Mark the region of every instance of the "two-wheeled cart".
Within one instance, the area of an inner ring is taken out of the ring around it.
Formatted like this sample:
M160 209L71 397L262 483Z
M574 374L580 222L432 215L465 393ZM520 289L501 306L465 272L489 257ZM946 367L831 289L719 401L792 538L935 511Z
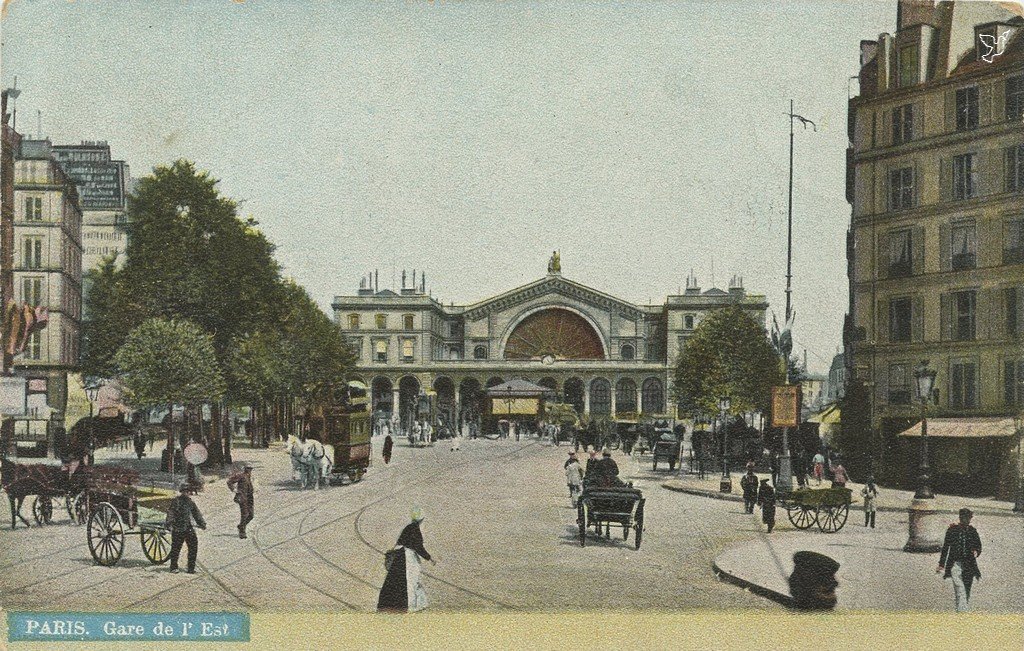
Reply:
M852 503L852 490L842 487L821 488L823 489L799 488L779 497L776 503L787 511L787 517L794 526L803 531L815 525L824 533L834 533L842 529L848 518L850 504Z

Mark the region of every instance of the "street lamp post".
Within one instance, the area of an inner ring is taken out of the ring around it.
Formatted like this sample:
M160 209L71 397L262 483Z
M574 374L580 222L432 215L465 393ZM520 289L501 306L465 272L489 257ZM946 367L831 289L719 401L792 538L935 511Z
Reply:
M940 551L941 547L935 528L927 526L929 521L935 517L934 495L930 486L930 474L928 461L927 416L927 404L932 395L936 375L936 371L929 368L927 360L923 360L914 371L915 386L921 405L921 459L918 478L918 486L908 511L909 538L903 549L908 552L931 553Z
M98 398L99 391L102 386L98 383L93 382L88 384L84 387L85 391L90 406L89 421L88 462L91 466L94 462L94 451L95 447L94 432L94 404Z
M729 467L729 457L727 415L731 405L731 399L727 394L719 398L718 404L720 412L720 427L722 428L723 450L723 461L722 476L720 484L720 492L731 493L732 485Z

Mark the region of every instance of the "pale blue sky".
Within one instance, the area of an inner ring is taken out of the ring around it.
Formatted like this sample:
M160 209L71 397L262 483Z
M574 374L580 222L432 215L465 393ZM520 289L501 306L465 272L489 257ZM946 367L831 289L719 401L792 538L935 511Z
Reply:
M788 100L820 126L817 134L798 128L795 198L794 305L797 310L796 351L808 347L812 369L825 370L839 342L847 300L845 236L850 211L844 193L848 77L857 73L859 42L895 28L896 1L768 2L549 3L417 2L383 4L287 2L85 2L14 0L2 25L2 83L19 78L19 131L33 134L40 109L44 134L61 143L105 138L139 177L157 164L186 156L222 180L221 189L261 222L288 274L307 287L326 310L334 294L353 293L363 273L378 267L382 286L391 284L392 268L425 269L432 294L445 302L470 303L543 276L551 249L561 249L565 276L633 302L664 301L694 268L703 289L711 286L712 260L717 286L742 273L748 291L766 294L777 313L784 311Z

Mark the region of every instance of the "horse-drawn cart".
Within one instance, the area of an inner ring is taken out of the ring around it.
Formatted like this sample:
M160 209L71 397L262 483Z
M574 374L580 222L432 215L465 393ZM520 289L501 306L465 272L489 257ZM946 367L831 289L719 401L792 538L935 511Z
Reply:
M622 487L600 487L591 485L585 487L577 507L580 546L586 546L587 527L593 526L598 537L600 538L603 524L605 538L610 538L610 529L612 524L622 528L624 541L628 539L630 529L634 530L634 541L635 549L640 549L644 522L644 499L641 491L630 486Z
M834 533L842 529L847 520L852 499L852 490L840 487L818 489L799 488L778 499L779 506L786 509L789 520L797 528L803 530L808 529L816 524L823 533Z
M171 536L164 524L167 508L174 496L172 492L158 489L139 490L131 485L109 485L88 489L85 494L86 504L85 508L88 513L87 540L91 555L97 564L110 567L116 564L123 554L126 537L138 535L144 555L153 564L162 564L168 560L171 547Z

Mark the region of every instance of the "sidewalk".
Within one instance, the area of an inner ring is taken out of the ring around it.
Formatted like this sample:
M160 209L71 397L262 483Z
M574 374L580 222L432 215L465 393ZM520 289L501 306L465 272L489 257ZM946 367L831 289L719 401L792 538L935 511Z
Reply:
M773 534L765 534L758 509L751 517L749 530L761 532L756 539L728 547L714 559L713 568L720 579L740 586L764 597L784 603L788 602L788 578L793 568L793 553L803 550L816 551L840 562L837 610L953 611L953 592L951 582L935 572L939 554L914 554L901 551L907 536L907 516L878 514L877 529L864 528L862 513L852 512L846 526L835 534L825 534L816 530L798 531L792 529L783 511ZM976 515L973 522L982 537L983 551L978 564L983 577L973 585L971 610L990 613L1020 613L1024 612L1024 526L1021 520Z
M140 473L140 486L153 486L158 488L173 489L176 481L182 480L185 476L185 468L179 468L175 474L160 471L160 461L166 442L158 439L151 448L147 445L144 458L138 459L133 449L110 446L95 451L95 463L116 465L131 468ZM281 455L280 446L273 443L269 449L260 448L250 449L247 440L241 447L232 447L232 456L235 466L244 461L254 462L264 455L277 453ZM231 472L232 466L226 465L222 470L200 468L204 480L208 484L226 478Z
M732 474L733 493L729 494L719 492L720 473L708 473L706 480L700 480L694 475L686 475L681 478L678 473L662 482L663 487L670 490L717 499L742 502L742 490L739 485L742 473L737 472ZM1013 512L1013 502L1001 501L990 498L974 498L944 495L935 495L935 509L942 513L956 514L960 508L967 507L977 514L1012 517L1022 515ZM878 487L879 494L876 500L877 511L888 512L906 512L913 497L914 492ZM862 503L861 491L863 484L850 482L846 486L853 491L853 504L851 508L851 520ZM822 481L821 488L831 487L831 482ZM759 480L771 476L763 473L758 475ZM813 488L819 488L812 479L809 485Z

